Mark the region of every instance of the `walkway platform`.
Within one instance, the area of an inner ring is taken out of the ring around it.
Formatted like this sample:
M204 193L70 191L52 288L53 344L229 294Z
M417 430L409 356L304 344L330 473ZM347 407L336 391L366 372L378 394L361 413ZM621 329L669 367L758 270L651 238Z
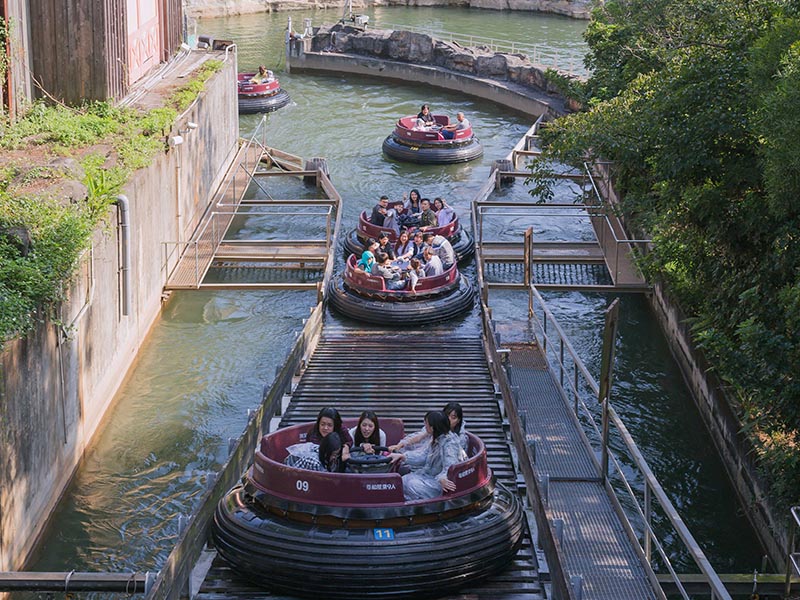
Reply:
M508 358L510 381L518 390L518 410L528 418L524 419L528 441L535 449L534 470L539 478L547 481L546 509L549 518L563 522L562 562L569 576L581 576L584 598L618 600L624 598L642 600L660 598L654 591L647 569L636 554L598 474L599 467L570 408L566 404L538 347L534 344L512 344L507 346L510 351Z
M277 290L312 289L317 287L332 258L333 231L340 218L340 198L323 169L306 169L302 158L260 144L255 136L241 147L212 202L190 240L165 244L164 270L168 273L164 290L229 289L268 289ZM315 239L257 239L253 237L238 237L233 227L247 218L269 219L277 223L285 216L307 215L309 222L315 221L324 232L322 237ZM273 198L260 181L263 177L273 181L275 177L299 179L319 189L325 197L316 199L298 198L283 200ZM268 199L255 199L251 196L260 190Z

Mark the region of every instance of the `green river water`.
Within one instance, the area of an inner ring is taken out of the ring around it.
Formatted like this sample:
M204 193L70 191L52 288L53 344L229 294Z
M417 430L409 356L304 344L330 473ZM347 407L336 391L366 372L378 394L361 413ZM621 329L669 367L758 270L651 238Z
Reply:
M237 437L245 424L247 410L256 406L315 298L302 292L228 292L184 292L173 294L95 442L60 505L39 548L35 570L158 570L176 540L179 514L191 514L211 472L226 458L229 437ZM199 21L196 32L237 41L240 71L264 64L278 71L283 86L292 95L292 104L268 117L268 144L302 156L326 156L333 182L344 199L343 229L352 227L359 211L372 205L382 193L395 197L415 186L426 196L444 196L466 218L470 199L487 176L493 159L502 158L531 124L529 118L483 101L427 88L351 77L292 75L284 74L282 38L289 15L298 29L307 15L317 24L337 20L339 11L242 16ZM620 336L613 401L670 497L719 572L751 572L760 565L761 550L739 506L663 338L643 298L633 295L622 297ZM529 13L433 8L377 8L368 12L372 23L413 25L538 45L555 50L563 63L579 64L584 47L581 37L586 22ZM435 113L466 112L486 150L483 160L444 167L400 164L381 157L381 143L399 115L416 113L421 102L430 102ZM549 293L546 297L580 354L596 375L599 368L602 314L610 299L601 294ZM507 331L526 315L526 296L507 292L492 295L495 317ZM687 560L677 542L667 534L666 541L680 566ZM260 117L243 116L240 122L243 136L254 129ZM581 224L567 222L559 233L582 237ZM240 227L256 231L269 225L256 218ZM525 200L520 183L512 194Z

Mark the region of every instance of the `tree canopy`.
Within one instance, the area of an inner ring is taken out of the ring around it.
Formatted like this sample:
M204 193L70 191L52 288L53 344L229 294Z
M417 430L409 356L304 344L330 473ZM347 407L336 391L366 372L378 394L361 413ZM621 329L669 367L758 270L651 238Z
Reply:
M646 231L655 244L643 263L649 278L663 280L693 320L695 339L736 393L746 426L758 448L777 498L786 503L800 501L800 243L800 3L768 0L609 0L596 8L585 36L590 49L585 62L593 74L580 91L586 110L557 120L546 132L546 158L572 163L599 157L616 163L616 185L623 194L623 209L632 227Z

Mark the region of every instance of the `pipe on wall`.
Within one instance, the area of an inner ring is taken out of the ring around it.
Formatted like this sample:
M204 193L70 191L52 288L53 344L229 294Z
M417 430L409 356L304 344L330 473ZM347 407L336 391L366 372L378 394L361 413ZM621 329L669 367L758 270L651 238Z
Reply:
M124 317L130 314L131 297L132 293L130 281L130 241L129 200L125 195L118 195L114 203L118 208L118 223L120 230L121 256L121 298L122 308L121 312Z

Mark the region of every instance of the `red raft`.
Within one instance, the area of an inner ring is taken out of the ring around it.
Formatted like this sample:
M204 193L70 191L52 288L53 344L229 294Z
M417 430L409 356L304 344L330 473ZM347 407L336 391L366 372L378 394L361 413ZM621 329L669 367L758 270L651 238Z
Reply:
M356 257L352 254L347 260L344 273L333 277L329 285L329 300L332 307L342 314L356 320L385 325L396 325L400 326L429 324L448 320L473 308L475 291L469 279L459 273L457 265L453 265L440 276L420 278L415 293L408 289L398 290L387 290L384 278L371 275L356 267Z
M420 129L415 128L417 116L407 116L399 119L393 132L384 140L382 149L386 155L399 161L427 164L446 164L471 161L483 156L483 147L474 135L471 127L455 131L453 139L445 139L441 132L441 128L450 123L448 115L434 115L436 127Z
M238 88L238 108L240 114L250 114L274 111L290 103L289 93L282 89L278 80L271 71L267 71L269 78L259 83L252 83L252 79L258 74L254 73L239 73L237 82Z
M239 574L274 592L314 598L349 599L355 596L374 599L435 597L446 594L502 571L513 559L522 542L524 517L518 498L496 480L487 463L485 446L478 437L470 434L466 461L450 466L447 477L456 484L456 491L432 499L404 502L402 477L396 472L332 473L301 470L283 464L289 446L303 441L311 423L281 429L264 437L255 453L254 464L239 483L218 503L212 535L217 551ZM403 437L403 424L401 419L381 418L381 425L391 446ZM345 427L356 425L357 419L345 419ZM368 574L370 585L360 585Z
M368 239L378 239L382 233L386 233L393 246L397 240L397 234L394 230L375 225L370 221L367 211L362 211L357 228L350 231L344 241L345 255L355 254L360 256ZM474 255L474 242L471 236L460 224L458 217L454 215L454 220L450 223L425 231L437 235L441 235L450 241L459 263L466 261Z

